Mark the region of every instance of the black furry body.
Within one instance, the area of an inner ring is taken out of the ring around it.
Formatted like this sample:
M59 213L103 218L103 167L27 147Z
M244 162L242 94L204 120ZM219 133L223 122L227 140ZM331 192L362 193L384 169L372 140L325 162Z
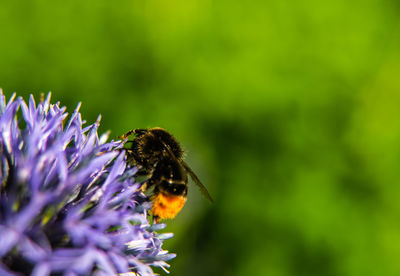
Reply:
M136 135L128 152L128 161L139 168L141 174L145 174L149 177L145 184L145 189L153 187L155 195L161 191L176 195L186 196L188 179L187 172L182 165L183 150L179 144L173 136L163 129L159 128L152 128L150 129L136 129L132 131Z
M128 155L128 158L132 158L136 166L139 166L148 172L154 169L155 165L164 158L170 156L167 151L166 147L169 147L177 160L182 159L183 155L183 150L179 144L173 136L163 129L159 128L154 128L150 129L138 129L132 130L136 136L132 142L132 146Z
M153 187L153 193L152 198L155 199L159 195L174 197L174 196L186 199L188 187L188 173L204 195L212 202L212 200L207 190L187 164L183 160L184 153L179 143L172 135L162 128L151 128L149 129L136 129L129 132L121 137L124 139L133 134L135 135L130 147L126 149L127 155L127 161L139 169L139 174L147 175L147 179L143 185L143 191Z

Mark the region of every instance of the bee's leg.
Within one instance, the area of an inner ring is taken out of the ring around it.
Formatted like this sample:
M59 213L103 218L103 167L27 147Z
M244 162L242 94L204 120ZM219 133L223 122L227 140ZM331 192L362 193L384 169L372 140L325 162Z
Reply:
M130 136L135 132L135 130L131 130L121 136L117 138L122 138L120 139L124 140Z
M157 216L153 216L153 224L158 224L160 222L160 218Z
M148 188L148 183L146 180L146 183L145 181L139 189L140 190L144 193Z
M155 182L150 178L143 182L143 183L139 189L143 192L145 192L152 188L154 188Z
M128 164L132 166L135 166L135 162L134 153L131 149L127 148L123 147L125 148L120 149L123 150L124 150L126 154L126 156L127 160L126 158ZM131 141L126 141L129 142L133 142Z
M148 131L145 129L135 129L131 130L124 134L120 136L117 136L118 139L124 140L133 134L140 136L146 133ZM133 142L133 140L131 141L126 141L129 142Z

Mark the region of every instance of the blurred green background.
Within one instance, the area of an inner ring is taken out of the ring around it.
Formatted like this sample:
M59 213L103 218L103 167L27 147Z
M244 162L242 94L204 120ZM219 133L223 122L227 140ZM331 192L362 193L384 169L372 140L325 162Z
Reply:
M29 94L52 91L54 101L61 101L71 112L80 100L83 104L81 110L88 123L92 123L100 112L103 116L101 132L111 130L114 137L134 128L162 126L175 135L187 151L187 159L214 197L215 203L210 205L192 184L188 204L177 218L168 222L167 231L175 232L175 238L166 242L163 247L179 255L171 263L171 275L266 275L270 276L400 275L400 75L400 2L393 0L368 0L360 1L330 0L280 1L262 0L240 1L216 0L169 0L63 1L33 0L29 1L0 1L0 86L8 96L15 92L27 98Z

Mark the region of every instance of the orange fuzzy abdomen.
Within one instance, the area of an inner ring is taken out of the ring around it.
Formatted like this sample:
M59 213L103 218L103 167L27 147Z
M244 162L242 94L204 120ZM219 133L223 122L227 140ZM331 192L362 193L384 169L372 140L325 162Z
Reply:
M160 193L158 194L153 196L152 199L153 203L152 212L153 216L157 217L160 219L169 219L173 218L177 215L184 205L186 201L186 197Z

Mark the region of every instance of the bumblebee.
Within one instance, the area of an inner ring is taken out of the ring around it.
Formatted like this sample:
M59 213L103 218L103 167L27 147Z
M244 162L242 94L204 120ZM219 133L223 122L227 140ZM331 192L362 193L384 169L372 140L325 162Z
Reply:
M188 185L188 173L194 182L200 189L204 196L211 202L214 202L207 190L189 166L184 162L183 157L184 153L180 145L174 137L164 129L156 127L148 129L134 129L123 135L121 139L125 139L134 133L134 139L130 141L131 146L126 148L127 156L127 161L139 169L138 174L148 177L142 186L143 191L147 191L152 189L150 199L153 203L151 211L156 224L162 219L170 219L175 217L183 207L187 199Z

